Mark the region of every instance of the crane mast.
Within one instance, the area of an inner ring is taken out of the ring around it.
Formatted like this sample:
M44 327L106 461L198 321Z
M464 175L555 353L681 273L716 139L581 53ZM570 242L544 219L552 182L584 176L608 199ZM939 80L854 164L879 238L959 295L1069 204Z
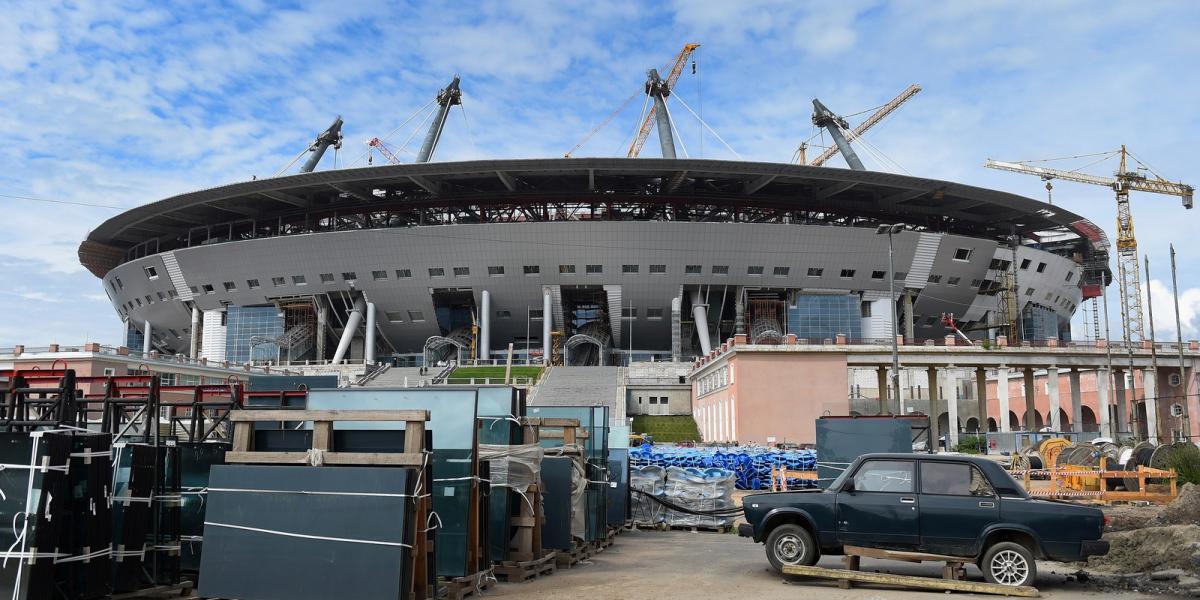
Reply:
M912 84L897 96L881 107L874 113L845 135L846 142L852 142L881 121L923 89L917 84ZM838 152L838 147L833 147L825 150L809 164L813 166L821 166ZM805 164L805 155L806 145L802 145L800 152L800 164Z
M1169 181L1160 177L1150 178L1138 171L1129 171L1127 167L1127 150L1123 144L1118 152L1120 159L1119 167L1114 177L1106 177L1029 165L1025 163L987 160L984 167L1038 176L1046 182L1056 179L1106 186L1114 190L1117 204L1117 236L1119 292L1123 326L1123 338L1125 342L1139 343L1145 339L1138 251L1129 199L1129 191L1143 191L1162 194L1180 196L1184 207L1188 209L1193 207L1194 188L1189 185Z
M647 81L646 93L653 97L654 105L649 111L627 153L627 158L636 158L640 153L647 139L653 124L657 122L661 136L663 121L658 117L659 105L663 106L662 110L665 114L665 98L675 86L689 57L701 45L693 43L689 43L684 45L670 69L666 78L657 80L661 85L652 90L651 81ZM658 79L658 74L655 69L650 79ZM670 158L674 158L674 147L672 142ZM656 94L655 90L664 92L660 95ZM665 153L667 144L663 144Z

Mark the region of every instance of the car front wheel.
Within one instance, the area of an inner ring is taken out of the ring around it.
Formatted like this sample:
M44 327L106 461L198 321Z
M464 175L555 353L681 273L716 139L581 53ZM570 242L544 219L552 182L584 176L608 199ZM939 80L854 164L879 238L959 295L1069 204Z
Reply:
M784 566L793 565L799 565L810 566L816 563L819 556L815 541L810 533L804 527L794 524L784 524L773 529L766 540L766 551L769 561L774 569L781 573Z
M985 554L980 566L986 580L991 583L1009 586L1027 586L1032 585L1036 577L1036 564L1031 551L1024 546L1013 542L999 542L989 547Z

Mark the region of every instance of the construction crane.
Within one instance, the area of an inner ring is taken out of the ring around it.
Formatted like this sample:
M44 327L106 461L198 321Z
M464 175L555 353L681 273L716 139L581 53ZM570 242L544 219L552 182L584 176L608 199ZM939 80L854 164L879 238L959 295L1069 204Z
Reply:
M392 164L402 164L398 158L379 137L370 139L367 143L369 147L374 148L379 151L381 155Z
M665 98L675 86L689 57L701 45L694 43L689 43L684 45L682 49L671 66L665 79L660 79L657 70L651 70L652 74L646 85L646 93L652 96L656 104L650 108L640 128L627 153L627 158L636 158L640 153L656 120L656 116L660 102L665 107ZM660 124L660 134L662 120L657 120Z
M922 90L918 84L912 84L897 96L880 107L855 128L845 134L844 140L847 144L858 138ZM814 125L829 127L828 117L831 117L837 125L845 130L848 125L844 119L835 115L822 105L817 109L819 102L814 98ZM808 165L815 166L821 166L841 150L839 146L834 146L826 149ZM798 164L806 164L806 152L809 144L804 141L797 150ZM827 115L821 115L821 108L825 111ZM838 138L835 134L835 143ZM833 131L829 132L834 135Z
M1123 144L1119 151L1105 153L1110 156L1120 154L1120 165L1113 177L1097 176L1076 172L1033 166L1025 163L1042 161L1008 162L989 159L985 162L985 167L1038 176L1049 185L1050 180L1057 179L1106 186L1116 192L1117 220L1118 276L1124 341L1138 343L1145 341L1137 246L1129 200L1129 191L1142 191L1181 197L1183 206L1187 209L1192 209L1194 190L1192 186L1167 180L1152 171L1142 163L1133 157L1142 166L1132 172L1127 169L1127 157L1132 157ZM1151 172L1153 178L1147 176L1144 171Z

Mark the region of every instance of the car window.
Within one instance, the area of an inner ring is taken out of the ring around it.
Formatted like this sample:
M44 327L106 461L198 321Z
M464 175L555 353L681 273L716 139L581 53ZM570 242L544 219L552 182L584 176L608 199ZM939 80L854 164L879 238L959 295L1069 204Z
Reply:
M971 465L963 463L945 463L930 461L924 461L921 466L921 489L923 494L930 494L983 497L990 497L995 495L994 490L979 469Z
M911 461L887 460L871 460L865 461L855 473L853 480L855 491L866 492L881 492L912 493L914 489L914 478L915 464Z

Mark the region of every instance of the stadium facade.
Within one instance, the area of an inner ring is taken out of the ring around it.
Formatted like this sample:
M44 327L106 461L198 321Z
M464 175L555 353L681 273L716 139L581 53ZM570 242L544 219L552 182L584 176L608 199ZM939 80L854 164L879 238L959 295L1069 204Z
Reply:
M938 338L949 334L944 314L976 340L1002 334L1014 315L1023 340L1070 339L1070 319L1082 301L1099 294L1107 275L1107 243L1100 229L1078 215L1030 198L961 184L879 172L782 164L689 159L574 158L425 163L328 170L249 181L174 196L126 211L99 225L80 246L80 262L98 277L127 329L129 346L236 362L396 361L399 365L504 358L511 343L518 357L570 364L614 365L631 359L688 360L740 331L756 344L778 342L790 334L800 339L882 339L890 336L893 314L908 338ZM906 225L894 238L894 271L889 268L889 236L876 234L879 224Z

